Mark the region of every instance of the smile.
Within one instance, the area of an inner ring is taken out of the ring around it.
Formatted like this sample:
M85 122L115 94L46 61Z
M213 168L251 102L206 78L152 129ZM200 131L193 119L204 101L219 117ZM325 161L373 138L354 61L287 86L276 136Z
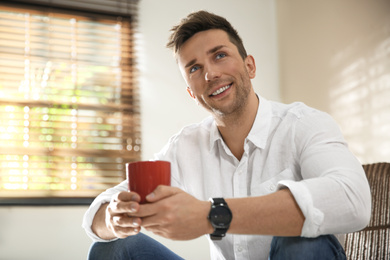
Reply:
M222 87L214 92L214 93L211 94L211 96L215 96L220 94L222 93L231 87L231 83L230 85L228 85L224 87Z

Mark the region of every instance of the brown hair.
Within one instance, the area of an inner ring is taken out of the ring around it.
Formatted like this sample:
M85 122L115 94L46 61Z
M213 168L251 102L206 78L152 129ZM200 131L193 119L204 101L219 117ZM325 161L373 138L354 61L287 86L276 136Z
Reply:
M187 17L182 19L180 23L171 29L171 34L169 38L169 41L166 46L172 49L176 55L179 51L183 44L195 34L199 32L204 31L211 29L220 29L224 31L228 34L229 39L237 48L241 57L243 58L243 61L247 56L247 54L242 41L237 32L232 26L226 19L222 17L206 11L197 11L199 12L190 13Z

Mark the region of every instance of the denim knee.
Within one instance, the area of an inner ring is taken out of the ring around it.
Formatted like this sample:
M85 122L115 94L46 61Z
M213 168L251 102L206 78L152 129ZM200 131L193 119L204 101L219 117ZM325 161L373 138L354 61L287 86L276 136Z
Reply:
M274 237L272 241L269 259L272 260L276 260L283 259L288 260L303 259L308 260L312 259L319 260L323 259L326 260L330 259L339 260L345 260L346 258L345 253L343 248L337 239L334 235L325 235L315 238L293 237Z
M109 259L116 260L129 260L133 259L142 260L153 260L158 259L165 260L182 260L182 258L157 241L141 233L134 236L130 236L124 239L119 239L114 241L108 242L97 242L92 245L89 251L88 260L105 260Z

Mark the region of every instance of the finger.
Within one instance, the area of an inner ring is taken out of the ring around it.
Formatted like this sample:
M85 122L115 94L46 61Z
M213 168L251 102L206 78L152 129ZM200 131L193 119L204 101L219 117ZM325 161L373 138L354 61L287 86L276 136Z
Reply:
M125 201L132 201L139 202L140 200L140 195L135 192L131 192L129 191L127 192L123 192L118 194L118 200Z
M138 202L140 201L140 197L138 193L127 191L124 191L117 193L112 197L111 201L134 201Z
M161 227L157 226L151 226L145 227L143 226L144 229L155 234L159 234L164 233L161 231Z
M155 215L151 216L142 218L142 227L146 228L158 225L161 225L162 224L160 219Z
M149 202L154 202L162 199L173 195L179 192L180 190L176 188L168 186L163 185L159 185L153 192L146 196L146 200Z
M116 237L121 238L126 238L126 237L138 234L140 232L140 228L138 227L134 228L130 227L115 227L112 229L114 229L113 231Z
M110 220L110 225L111 229L117 238L124 238L131 235L134 235L140 232L141 228L140 224L142 222L140 218L137 218L129 217L124 214L123 214L119 216L112 216Z
M176 213L168 209L167 210L163 209L156 213L156 214L145 217L142 218L142 224L141 222L142 227L146 228L155 227L168 227L178 223L180 221L177 217Z
M139 206L138 202L110 202L109 206L108 204L108 209L110 213L110 214L115 215L126 213L126 214L130 214L135 213L139 210Z
M156 235L167 238L171 238L170 233L168 232L160 226L150 226L144 229L155 234Z
M113 225L117 227L127 228L131 227L134 228L138 228L141 224L141 219L136 217L129 217L125 215L120 215L122 216L113 216L112 221Z

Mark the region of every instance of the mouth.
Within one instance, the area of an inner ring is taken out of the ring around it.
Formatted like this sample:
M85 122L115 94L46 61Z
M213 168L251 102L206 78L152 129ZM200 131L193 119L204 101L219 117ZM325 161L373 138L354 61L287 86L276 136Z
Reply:
M220 88L211 94L210 96L216 96L224 92L231 87L232 84L228 84L230 85L227 85L223 87Z

